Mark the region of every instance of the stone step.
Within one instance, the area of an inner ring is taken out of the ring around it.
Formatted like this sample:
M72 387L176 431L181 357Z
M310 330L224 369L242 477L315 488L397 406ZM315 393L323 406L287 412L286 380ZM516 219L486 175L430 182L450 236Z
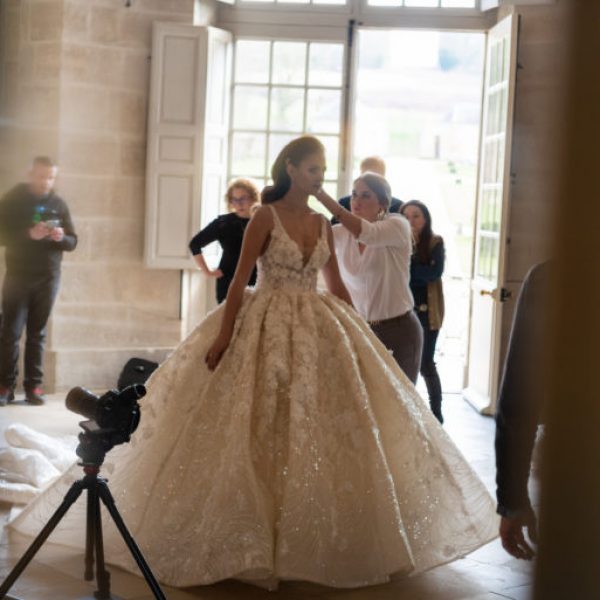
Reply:
M58 305L53 313L50 330L49 347L53 349L76 349L138 347L174 347L181 341L181 320L172 318L126 305Z

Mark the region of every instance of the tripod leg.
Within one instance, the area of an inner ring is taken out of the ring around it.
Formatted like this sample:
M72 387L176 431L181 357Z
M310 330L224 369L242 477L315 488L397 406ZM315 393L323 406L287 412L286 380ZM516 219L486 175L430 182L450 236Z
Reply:
M135 541L129 532L123 520L116 507L114 500L105 480L98 480L98 494L106 506L121 535L142 573L147 583L157 600L166 600L166 598Z
M72 484L61 504L21 558L6 578L0 587L0 599L4 597L46 540L74 502L78 499L86 485L83 480L78 480Z
M95 506L94 499L98 500L96 491L94 486L88 488L87 501L86 530L85 564L84 580L88 581L94 580L94 570L93 566L94 558L95 526Z
M104 555L102 525L101 514L99 497L97 488L98 481L94 487L93 495L94 503L93 511L94 515L95 545L96 547L96 577L98 588L94 595L99 600L111 600L110 585L110 573L105 569Z

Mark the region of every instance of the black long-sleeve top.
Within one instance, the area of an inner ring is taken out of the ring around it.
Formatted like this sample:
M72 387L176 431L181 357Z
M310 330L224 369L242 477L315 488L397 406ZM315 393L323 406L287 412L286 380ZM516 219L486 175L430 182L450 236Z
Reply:
M540 356L545 346L544 333L546 329L548 298L548 283L552 264L548 262L534 266L525 278L516 306L499 393L496 416L496 432L495 441L498 514L509 517L529 509L528 483L532 453L538 424L542 422L545 402L544 376L540 371L541 365Z
M229 279L233 277L241 252L243 237L249 219L242 218L233 213L218 216L191 239L189 247L193 255L201 254L203 247L215 241L219 242L223 251L219 266L224 276ZM256 281L256 269L253 269L249 284L254 285Z
M411 258L410 273L410 287L413 294L416 307L428 303L427 284L441 278L444 270L445 256L445 251L443 241L439 240L431 249L429 262L424 264L420 260L417 254L414 252Z
M14 187L0 201L0 244L6 246L5 260L8 274L38 275L60 271L63 251L73 251L77 244L77 238L66 202L52 191L46 196L40 197L33 194L28 185L23 183ZM41 221L53 221L64 230L64 238L59 242L46 238L40 240L32 240L29 236L29 229Z

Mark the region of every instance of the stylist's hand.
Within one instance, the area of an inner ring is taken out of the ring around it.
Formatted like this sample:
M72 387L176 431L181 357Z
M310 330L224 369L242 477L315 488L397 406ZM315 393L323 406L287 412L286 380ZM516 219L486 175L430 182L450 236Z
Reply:
M325 190L321 187L314 195L322 203L328 200L335 200L329 196Z
M230 337L220 333L206 354L205 361L209 370L213 371L220 361L222 356L228 347L230 342Z

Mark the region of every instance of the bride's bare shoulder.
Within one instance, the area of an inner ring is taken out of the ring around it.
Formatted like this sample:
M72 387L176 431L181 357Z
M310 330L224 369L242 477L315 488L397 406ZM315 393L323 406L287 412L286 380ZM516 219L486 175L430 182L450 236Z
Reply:
M315 221L329 225L330 225L330 220L322 213L318 211L311 209L310 213L312 217Z
M254 212L251 220L255 223L261 225L269 225L273 223L273 216L272 209L270 205L260 205Z

